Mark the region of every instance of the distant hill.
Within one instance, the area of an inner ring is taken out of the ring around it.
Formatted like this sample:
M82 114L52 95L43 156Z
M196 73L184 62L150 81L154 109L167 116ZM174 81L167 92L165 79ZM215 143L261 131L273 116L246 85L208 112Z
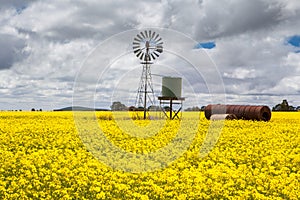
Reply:
M109 111L108 109L96 108L97 109L92 108L77 106L69 106L71 107L67 107L58 109L54 109L53 111Z

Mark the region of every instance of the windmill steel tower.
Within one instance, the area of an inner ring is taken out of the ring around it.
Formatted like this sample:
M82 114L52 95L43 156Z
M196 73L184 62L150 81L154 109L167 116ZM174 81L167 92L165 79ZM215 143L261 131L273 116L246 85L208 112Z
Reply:
M143 65L143 69L142 73L135 103L137 107L143 107L144 115L144 119L146 119L147 107L148 104L153 105L155 104L155 99L153 87L152 83L152 79L150 67L153 63L152 61L159 57L159 54L163 52L162 42L162 38L156 33L150 30L146 30L136 35L133 42L133 51L136 56L141 60L141 64Z

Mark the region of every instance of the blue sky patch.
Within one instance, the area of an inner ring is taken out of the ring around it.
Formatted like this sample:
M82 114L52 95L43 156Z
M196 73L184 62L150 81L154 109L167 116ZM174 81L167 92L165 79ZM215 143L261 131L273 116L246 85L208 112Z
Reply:
M288 38L287 43L295 47L300 47L300 35L294 35L296 36L292 36Z
M216 47L216 46L215 42L206 42L204 43L199 43L194 47L198 49L204 48L202 49L212 49Z
M27 7L26 5L21 5L15 8L17 13L17 14L21 14Z

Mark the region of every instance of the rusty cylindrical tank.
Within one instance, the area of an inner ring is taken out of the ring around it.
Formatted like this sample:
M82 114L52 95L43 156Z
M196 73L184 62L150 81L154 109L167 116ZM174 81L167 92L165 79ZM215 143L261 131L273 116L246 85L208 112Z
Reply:
M269 107L267 106L261 106L241 105L230 105L214 104L210 104L206 106L205 111L205 117L210 120L211 115L216 114L233 114L238 118L236 119L254 120L265 121L269 121L271 118L271 111Z

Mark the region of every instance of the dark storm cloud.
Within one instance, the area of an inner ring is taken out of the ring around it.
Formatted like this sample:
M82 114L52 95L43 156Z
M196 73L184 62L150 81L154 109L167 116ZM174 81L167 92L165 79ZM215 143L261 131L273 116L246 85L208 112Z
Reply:
M187 34L194 37L198 41L236 35L250 31L252 32L257 30L269 28L275 26L282 21L285 20L283 13L284 3L279 3L275 1L251 0L233 0L203 1L189 1L183 2L174 0L176 1L166 1L164 6L165 8L164 16L165 20L165 26L178 30L183 31Z
M204 11L206 15L199 21L196 35L200 37L209 38L215 38L235 35L249 31L253 32L257 30L269 28L278 24L282 20L282 10L284 5L275 2L259 0L242 0L238 1L230 1L227 3L224 1L215 1L207 4Z
M23 50L25 46L26 46L25 41L10 35L4 34L0 34L0 70L2 69L6 69L11 68L14 63L20 61L26 57L27 56L28 56L26 52L25 54Z
M75 1L71 4L63 1L48 1L50 2L40 1L27 8L26 11L23 15L18 17L18 21L16 23L18 29L29 32L33 30L37 34L50 40L59 41L71 40L81 38L87 38L89 39L94 38L100 40L128 29L136 28L140 22L140 17L135 15L140 14L140 10L144 5L146 1L139 1L134 3L130 3L127 1L94 1L96 2L88 1ZM149 2L146 4L152 4L156 2ZM30 13L36 13L33 15Z

